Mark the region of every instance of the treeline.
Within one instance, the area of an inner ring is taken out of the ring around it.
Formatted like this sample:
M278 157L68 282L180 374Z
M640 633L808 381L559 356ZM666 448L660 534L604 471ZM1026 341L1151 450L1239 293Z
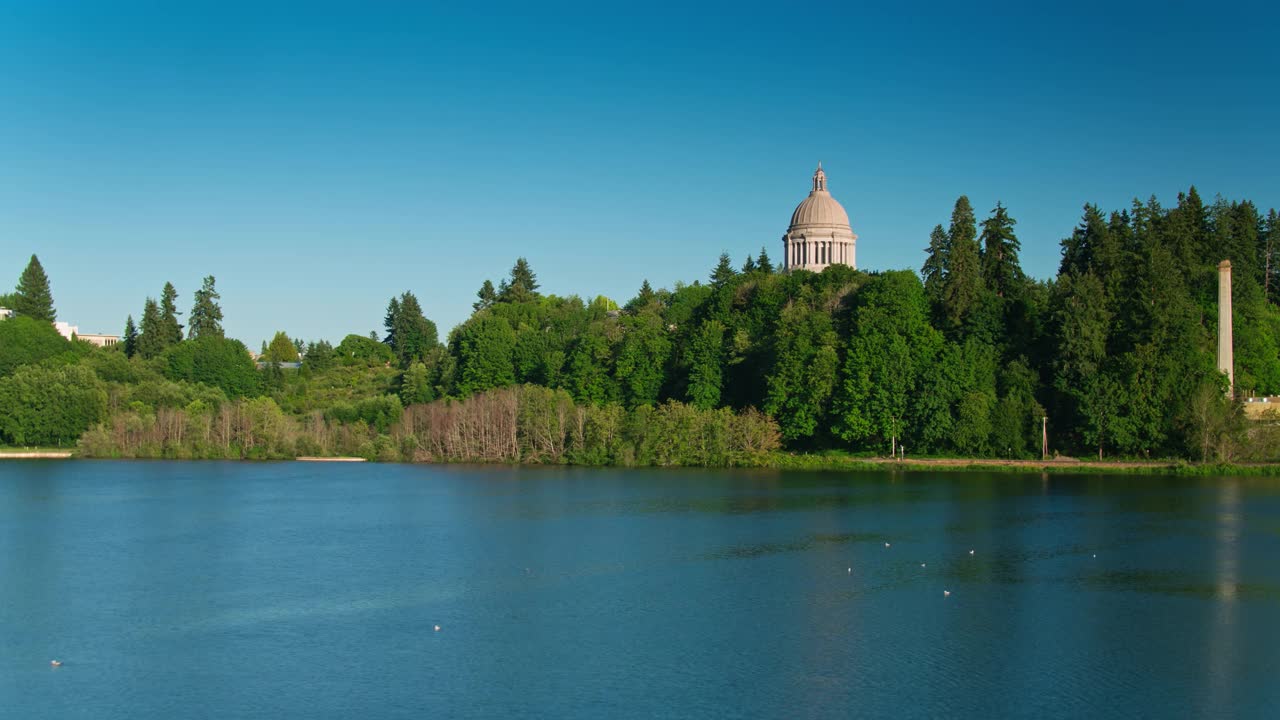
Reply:
M736 414L726 409L700 410L676 401L626 412L619 406L584 406L575 404L566 392L531 386L516 386L478 394L461 401L445 400L402 408L394 397L379 401L383 417L366 420L358 409L353 417L341 417L342 411L289 415L269 397L247 398L211 406L197 399L183 408L132 407L87 431L79 442L82 455L90 457L242 459L290 459L300 456L356 456L385 461L528 463L641 466L725 466L762 464L779 446L779 433L773 420L758 412Z
M1264 216L1248 201L1204 204L1193 187L1168 210L1152 200L1110 213L1086 205L1080 225L1063 241L1060 273L1051 281L1033 281L1021 269L1015 219L999 204L979 223L967 198L958 198L948 224L934 228L920 275L907 271L866 273L835 265L820 273L775 271L764 250L738 269L723 255L708 280L656 292L647 283L619 312L611 301L541 296L529 265L521 260L500 287L482 286L473 316L449 335L446 354L420 360L414 385L431 384L435 395L458 396L523 382L564 389L579 403L634 408L674 399L702 408L762 409L777 420L789 449L843 449L881 453L903 444L914 453L1006 457L1038 456L1043 426L1055 451L1082 454L1218 459L1239 453L1249 431L1238 404L1224 399L1225 380L1215 366L1216 265L1225 258L1235 265L1236 396L1280 392L1280 315L1277 311L1280 229L1274 210Z
M1074 455L1274 460L1279 450L1262 424L1244 422L1239 396L1280 392L1280 219L1246 201L1203 203L1193 187L1168 209L1151 200L1110 212L1086 205L1080 224L1061 243L1061 266L1055 279L1034 280L1021 269L1015 218L999 203L980 223L965 196L931 234L921 271L860 272L837 264L820 273L779 271L763 249L737 267L724 255L706 280L656 290L647 283L626 303L542 294L529 262L521 258L501 282L484 281L469 319L441 339L412 292L391 298L380 331L306 343L279 331L255 364L243 343L224 337L214 278L208 277L194 296L185 333L172 284L144 303L140 328L129 319L122 345L98 351L60 338L47 321L54 316L47 280L34 257L18 286L25 312L0 326L0 443L70 443L91 427L83 446L92 454L282 457L292 454L351 454L402 459L729 465L761 443L715 440L680 446L674 428L649 445L635 423L655 428L684 414L703 419L670 426L693 437L739 438L743 425L775 427L786 450L955 455L978 457L1037 457L1046 427L1051 451ZM1236 401L1230 401L1215 362L1216 266L1224 258L1233 262ZM235 430L243 420L284 434L261 438ZM196 433L151 435L175 422ZM265 420L273 407L285 420ZM279 367L301 359L298 371Z

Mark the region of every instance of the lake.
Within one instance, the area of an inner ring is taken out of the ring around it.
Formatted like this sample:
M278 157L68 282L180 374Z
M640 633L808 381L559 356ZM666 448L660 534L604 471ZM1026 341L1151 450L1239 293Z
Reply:
M750 471L623 470L285 463L7 461L0 463L0 716L19 718L674 718L801 717L989 718L1276 717L1280 700L1280 480L957 473L801 473Z

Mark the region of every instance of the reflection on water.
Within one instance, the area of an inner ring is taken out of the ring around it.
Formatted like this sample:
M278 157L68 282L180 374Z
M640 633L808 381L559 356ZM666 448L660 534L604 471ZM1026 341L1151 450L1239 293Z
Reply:
M176 717L913 717L1273 717L1280 689L1280 483L1269 479L952 474L653 471L280 464L73 462L0 465L0 699L13 717L171 718ZM47 664L55 656L67 661L56 673Z

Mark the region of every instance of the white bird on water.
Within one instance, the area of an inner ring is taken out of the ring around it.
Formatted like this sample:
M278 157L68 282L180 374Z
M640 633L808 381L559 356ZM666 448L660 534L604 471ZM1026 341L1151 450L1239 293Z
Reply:
M969 553L972 557L975 553L975 551L971 549L969 552Z
M949 590L944 590L944 597L949 597L951 594Z
M441 630L441 626L437 624L435 625L434 626L434 630L435 632L439 632Z
M887 548L891 547L889 542L885 542L884 545Z
M852 570L850 566L847 570L848 574L849 573L850 575Z
M925 563L921 563L921 567L924 568L926 567L926 565Z
M62 664L62 662L58 660L55 659L51 661L51 666L54 667L60 667Z

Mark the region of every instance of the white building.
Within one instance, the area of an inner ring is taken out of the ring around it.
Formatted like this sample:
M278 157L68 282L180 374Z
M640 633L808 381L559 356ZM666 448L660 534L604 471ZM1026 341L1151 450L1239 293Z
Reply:
M787 231L783 238L785 268L820 271L832 264L842 264L855 268L855 246L857 237L852 231L848 215L840 203L833 198L827 188L826 177L820 162L813 176L811 193L796 207Z
M109 347L121 342L122 338L119 336L103 334L76 334L77 339L87 342L98 347Z
M74 335L78 334L78 326L74 326L62 321L55 321L53 324L56 330L64 337L70 341Z

